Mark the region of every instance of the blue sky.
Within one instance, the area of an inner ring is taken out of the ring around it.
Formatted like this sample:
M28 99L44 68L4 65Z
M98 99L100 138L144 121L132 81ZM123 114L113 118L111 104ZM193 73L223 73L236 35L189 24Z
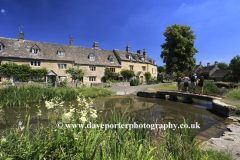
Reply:
M207 65L207 61L212 65L216 61L229 63L233 57L240 54L240 0L158 0L69 0L0 0L0 37L13 38L18 38L19 32L19 25L23 25L24 38L27 40L63 44L69 44L69 34L73 37L75 46L92 47L94 41L98 41L100 49L113 50L113 49L126 50L127 38L131 53L145 48L145 38L146 40L146 48L148 56L156 60L157 65L164 65L163 60L160 56L162 50L161 45L166 42L163 33L167 27L174 24L189 25L196 35L195 46L199 51L195 56L198 65L201 60L203 65Z

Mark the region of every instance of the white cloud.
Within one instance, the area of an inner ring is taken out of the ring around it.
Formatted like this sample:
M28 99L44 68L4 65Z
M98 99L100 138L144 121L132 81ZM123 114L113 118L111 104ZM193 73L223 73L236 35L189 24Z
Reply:
M3 13L7 12L3 9L1 9L1 12Z

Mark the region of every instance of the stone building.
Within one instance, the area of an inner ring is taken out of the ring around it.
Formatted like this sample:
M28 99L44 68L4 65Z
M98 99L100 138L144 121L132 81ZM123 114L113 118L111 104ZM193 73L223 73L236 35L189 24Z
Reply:
M130 52L129 47L124 51L114 49L113 51L100 49L98 47L98 42L94 42L93 48L83 47L73 45L73 39L70 40L70 45L66 45L34 41L24 40L24 36L23 32L19 32L19 38L17 39L6 38L0 37L0 60L1 64L10 62L14 62L20 65L23 64L29 64L33 68L45 68L50 72L44 77L47 82L47 76L52 76L57 77L61 80L68 79L71 81L71 75L65 73L65 70L69 68L76 68L78 64L82 70L83 69L85 74L83 78L83 83L89 86L93 83L102 83L101 78L104 76L105 68L109 67L112 72L119 72L123 69L129 69L134 70L136 76L140 78L141 82L145 82L145 78L144 73L150 71L153 77L157 77L157 68L156 61L149 58L146 54L146 50L144 50L142 55L140 50L136 53ZM0 81L2 83L4 79L12 83L18 82L21 80L14 75L10 76L9 77L0 73ZM30 77L30 81L37 78L38 77Z

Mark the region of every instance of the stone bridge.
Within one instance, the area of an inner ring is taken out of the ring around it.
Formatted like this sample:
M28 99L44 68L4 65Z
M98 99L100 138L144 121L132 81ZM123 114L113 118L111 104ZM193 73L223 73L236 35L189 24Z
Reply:
M212 103L212 109L217 112L226 116L229 116L234 115L239 113L239 109L238 108L234 106L228 105L219 101L219 99L223 99L221 98L216 96L210 95L202 95L190 93L173 91L159 91L155 92L151 91L144 92L142 91L137 93L137 96L151 98L166 98L166 95L169 95L169 100L178 100L177 96L182 97L184 97L183 103L191 103L193 102L193 98L202 100L211 101Z

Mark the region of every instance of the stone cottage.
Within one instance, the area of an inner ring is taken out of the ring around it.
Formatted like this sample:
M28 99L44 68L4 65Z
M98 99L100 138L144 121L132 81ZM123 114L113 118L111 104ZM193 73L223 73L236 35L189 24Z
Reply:
M105 68L109 67L112 72L119 72L123 69L127 69L134 70L136 76L140 78L141 82L145 82L146 80L144 74L146 72L150 72L153 77L157 77L157 68L156 61L147 57L146 50L143 50L143 54L141 54L141 50L138 50L137 53L131 52L129 46L126 47L126 51L123 51L114 49L113 51L101 49L98 48L98 42L94 42L93 48L83 47L73 45L73 39L70 40L70 45L66 45L42 42L32 41L24 39L24 33L21 31L18 39L6 38L0 37L0 64L8 63L9 62L14 62L20 65L23 64L29 64L33 68L46 68L49 72L45 77L46 82L48 76L58 77L60 80L69 79L71 82L71 75L65 73L65 70L69 68L76 68L78 64L82 70L83 69L85 74L83 78L83 83L89 86L93 83L102 83L101 78L104 76ZM22 81L14 75L9 77L0 73L0 80L1 84L4 79L12 83ZM38 78L33 76L30 80Z

